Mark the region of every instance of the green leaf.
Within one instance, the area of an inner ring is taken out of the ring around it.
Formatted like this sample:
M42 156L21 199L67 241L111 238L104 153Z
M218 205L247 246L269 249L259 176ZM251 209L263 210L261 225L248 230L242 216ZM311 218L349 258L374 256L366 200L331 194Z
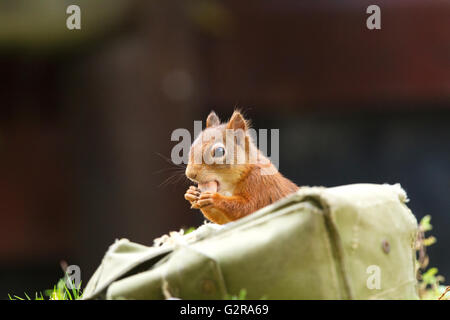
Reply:
M436 275L438 271L438 269L436 268L431 268L425 272L422 277L423 278L423 282L430 285L435 284L436 280L435 274Z
M241 289L240 293L239 294L239 300L245 300L246 298L247 293L246 289Z
M423 240L424 247L425 246L430 246L435 243L436 243L437 240L436 239L434 236L431 236Z
M188 234L196 230L196 228L195 227L192 227L188 228L188 229L184 231L184 235Z
M420 224L419 224L421 228L424 232L432 230L432 226L430 222L431 221L431 217L430 215L426 215L421 219Z

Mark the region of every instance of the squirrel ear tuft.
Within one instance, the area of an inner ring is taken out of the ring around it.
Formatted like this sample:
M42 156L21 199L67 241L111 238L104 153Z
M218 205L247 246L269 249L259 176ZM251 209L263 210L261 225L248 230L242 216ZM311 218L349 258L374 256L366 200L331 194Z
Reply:
M227 129L232 129L234 130L241 129L245 131L248 129L249 125L247 121L239 111L234 111L234 112L227 125Z
M207 128L217 126L220 124L220 120L219 118L214 111L211 111L207 118L206 122L206 126Z

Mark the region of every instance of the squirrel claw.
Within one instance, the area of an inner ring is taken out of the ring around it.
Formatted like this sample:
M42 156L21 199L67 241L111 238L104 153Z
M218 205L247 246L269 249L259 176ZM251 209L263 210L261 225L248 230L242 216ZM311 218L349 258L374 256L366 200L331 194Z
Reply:
M197 201L198 207L199 209L204 208L213 204L213 203L212 199L205 199L203 200L199 200Z
M196 203L197 203L199 208L203 208L212 205L214 202L214 198L215 193L207 192L203 192L198 199Z
M186 192L184 196L185 199L191 203L191 208L193 209L197 209L197 200L199 199L200 193L197 187L193 186L190 186L188 190Z
M197 199L196 201L191 202L191 207L189 208L194 209L198 209L200 208L198 204L198 203Z
M196 187L191 185L184 195L185 199L191 203L191 209L200 209L213 205L214 201L214 196L217 194L208 191L202 192Z

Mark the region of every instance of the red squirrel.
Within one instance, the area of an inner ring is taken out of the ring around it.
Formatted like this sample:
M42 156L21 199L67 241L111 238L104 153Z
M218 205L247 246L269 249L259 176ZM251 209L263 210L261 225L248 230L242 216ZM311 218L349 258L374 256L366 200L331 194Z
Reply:
M256 146L249 133L249 123L239 111L235 111L227 123L221 123L219 118L213 110L207 118L205 128L191 145L188 164L185 172L186 176L199 186L190 186L183 197L191 203L191 208L199 209L208 220L218 224L224 224L244 217L298 190L298 186L282 175L270 161Z

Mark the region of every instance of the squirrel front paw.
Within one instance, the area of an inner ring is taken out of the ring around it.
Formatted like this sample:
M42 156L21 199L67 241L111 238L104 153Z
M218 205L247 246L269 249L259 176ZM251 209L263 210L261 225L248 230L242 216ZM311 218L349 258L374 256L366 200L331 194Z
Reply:
M203 192L202 192L199 197L195 204L195 208L201 209L209 206L213 205L218 196L218 193L214 192L214 193L207 191Z
M184 195L185 199L191 203L191 208L194 209L200 209L213 205L218 196L218 194L219 193L206 191L202 192L201 191L198 187L194 186L190 186L189 188Z
M196 208L194 207L198 200L200 196L201 192L199 188L195 186L190 186L189 188L184 195L185 199L191 203L191 208Z

